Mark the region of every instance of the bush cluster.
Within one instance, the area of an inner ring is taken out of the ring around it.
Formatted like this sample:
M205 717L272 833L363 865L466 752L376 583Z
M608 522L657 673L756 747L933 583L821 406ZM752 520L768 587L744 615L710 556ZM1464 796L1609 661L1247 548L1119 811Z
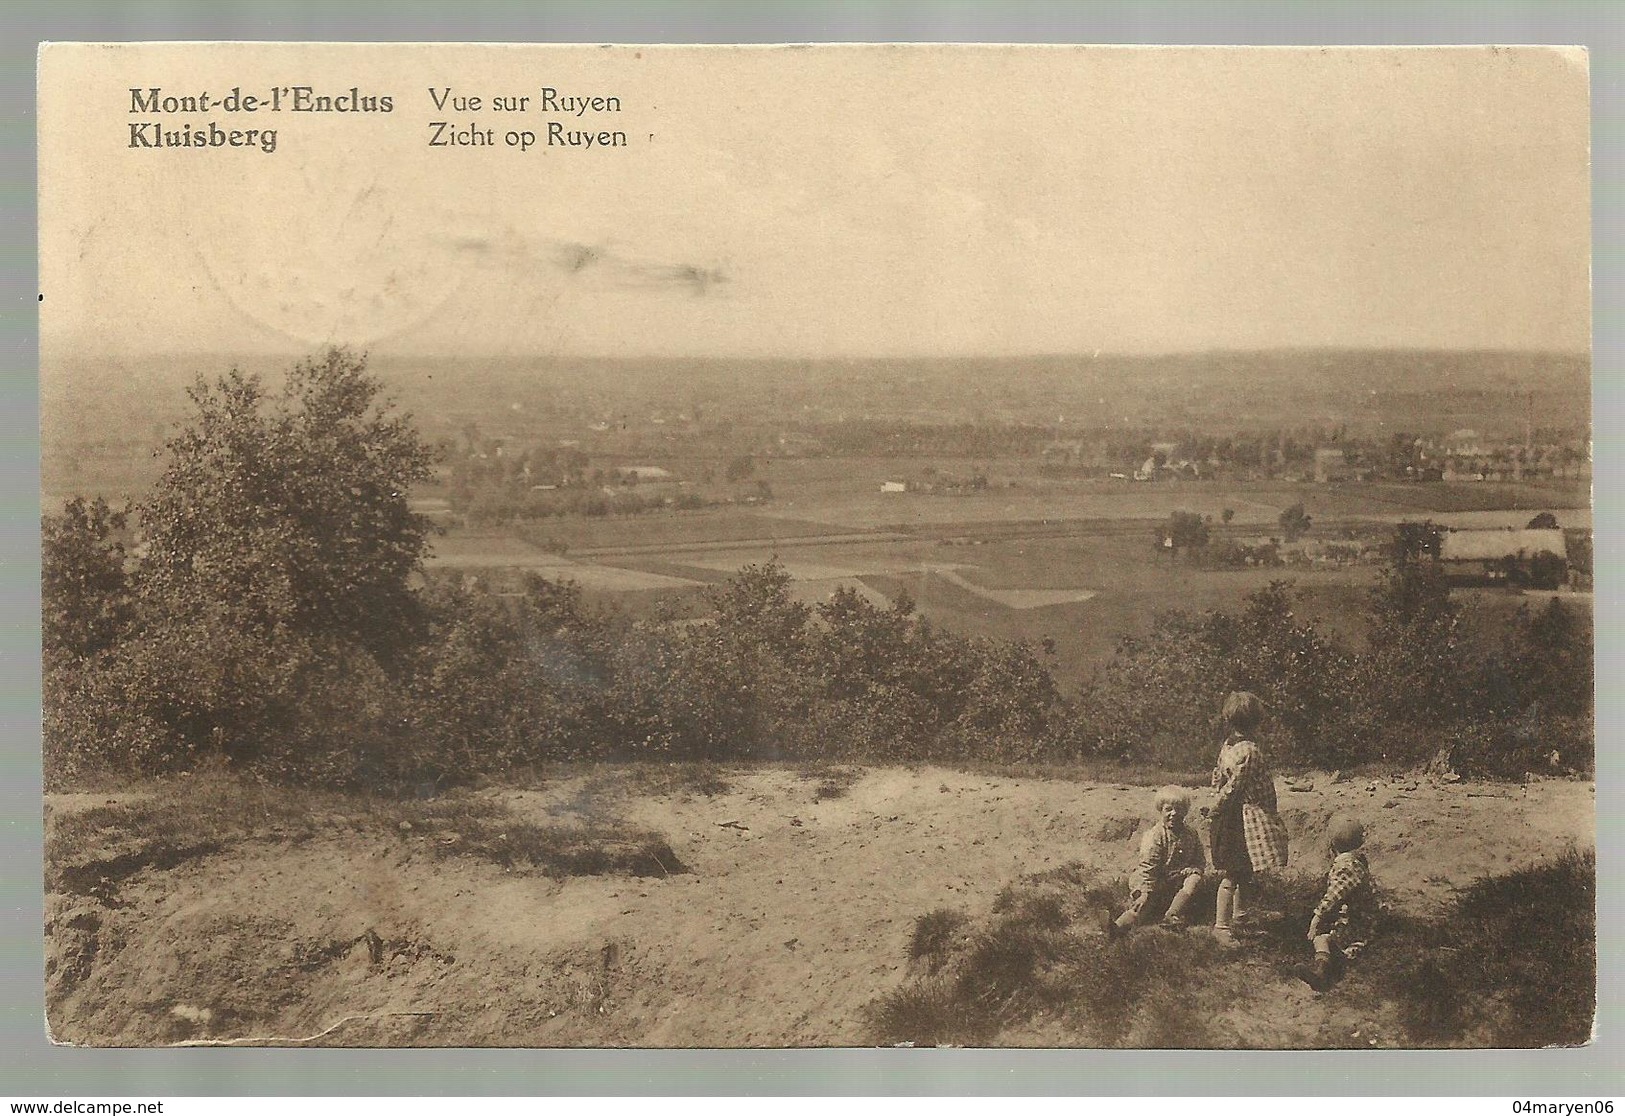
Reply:
M438 786L536 764L578 759L770 759L894 761L975 756L1031 759L1045 739L1058 695L1040 653L1022 644L960 638L934 629L904 600L884 609L849 590L814 608L795 602L781 566L748 567L712 593L713 616L697 621L632 621L615 613L586 609L576 588L527 573L515 593L448 575L435 576L420 593L426 634L387 665L355 645L297 637L255 638L228 626L201 626L183 640L145 631L93 657L65 658L49 673L46 745L60 779L104 769L151 771L185 769L218 753L281 779L348 787Z
M1437 566L1425 561L1391 565L1370 593L1363 645L1340 642L1294 614L1289 584L1278 581L1251 595L1241 613L1172 611L1158 616L1148 638L1124 640L1111 662L1087 685L1073 706L1071 732L1079 750L1150 759L1184 770L1200 766L1211 752L1218 695L1238 688L1258 693L1273 714L1265 733L1274 753L1287 763L1334 768L1374 762L1433 762L1462 774L1501 775L1590 768L1593 758L1593 645L1589 625L1555 597L1539 608L1523 606L1487 648L1468 639L1462 605L1451 597Z
M679 510L699 510L716 503L695 492L682 492L669 496L658 493L644 495L631 488L613 489L613 496L601 488L574 488L542 491L495 489L483 490L461 499L454 498L452 504L463 516L468 525L478 527L571 516L604 517L615 515L632 515L672 508Z
M708 616L637 621L586 607L575 588L531 575L502 588L452 576L422 579L430 525L409 509L404 494L428 477L434 456L407 420L393 413L360 358L339 349L293 368L279 392L240 372L193 387L194 421L168 445L169 465L149 499L125 512L77 499L43 523L44 724L48 778L59 784L99 771L159 772L221 762L253 767L283 779L334 786L432 786L548 761L582 758L1061 761L1092 755L1121 756L1191 770L1211 755L1211 717L1224 691L1249 688L1266 700L1283 761L1327 765L1439 756L1465 774L1586 766L1591 762L1591 632L1559 603L1521 613L1490 652L1468 651L1459 610L1429 562L1402 554L1372 597L1367 645L1349 649L1294 616L1285 582L1255 593L1239 613L1163 614L1149 638L1129 640L1074 701L1062 702L1044 650L1020 641L967 638L935 628L904 597L882 606L847 588L815 607L796 601L782 566L749 566L712 592Z

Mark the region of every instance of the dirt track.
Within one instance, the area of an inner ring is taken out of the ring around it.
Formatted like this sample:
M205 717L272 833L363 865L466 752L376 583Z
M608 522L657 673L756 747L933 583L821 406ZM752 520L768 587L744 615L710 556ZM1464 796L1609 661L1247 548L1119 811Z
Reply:
M335 815L282 842L257 842L131 876L109 897L47 896L48 947L55 972L50 1016L56 1040L93 1045L250 1041L377 1045L663 1046L779 1047L868 1044L863 1008L903 980L914 919L941 906L984 915L1002 887L1019 876L1074 861L1126 873L1149 808L1147 788L979 776L946 770L889 768L864 771L841 797L815 802L819 782L782 769L730 774L723 794L634 794L613 780L573 778L537 790L502 792L520 816L559 822L617 819L664 834L682 861L667 877L544 879L466 858L432 856L433 834L377 835ZM1278 781L1298 871L1322 872L1324 822L1334 810L1353 810L1367 822L1372 866L1395 903L1419 911L1436 907L1471 880L1595 840L1592 784L1555 779L1518 786L1307 778L1305 791ZM1262 1045L1311 1043L1326 1020L1288 1004L1252 1036ZM1013 1041L1066 1045L1067 1034L1010 1035ZM62 796L50 808L70 811L88 796Z

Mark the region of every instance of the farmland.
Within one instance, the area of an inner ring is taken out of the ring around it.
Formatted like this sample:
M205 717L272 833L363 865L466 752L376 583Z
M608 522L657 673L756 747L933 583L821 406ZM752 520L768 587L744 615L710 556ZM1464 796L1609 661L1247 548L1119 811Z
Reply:
M878 492L885 460L775 461L769 469L776 498L770 506L569 519L475 531L453 527L436 540L432 565L479 571L532 569L546 577L574 581L592 602L639 615L661 600L704 615L703 591L745 566L776 561L795 579L797 599L814 604L845 586L880 604L908 597L930 621L958 633L1051 644L1056 680L1069 692L1106 661L1124 636L1145 636L1160 609L1236 609L1247 595L1280 578L1294 582L1301 614L1337 636L1359 637L1358 620L1377 572L1373 564L1308 564L1274 568L1214 569L1185 556L1170 557L1153 547L1153 530L1175 509L1212 516L1217 537L1252 538L1278 535L1281 510L1300 502L1313 520L1312 537L1380 547L1397 521L1428 518L1458 526L1520 526L1537 511L1552 511L1565 527L1590 527L1589 494L1579 485L1228 484L1223 482L1165 485L1041 479L1012 460L990 470L1006 487L963 498Z
M1110 657L1123 636L1145 635L1161 608L1228 609L1277 577L1295 581L1301 613L1341 635L1357 635L1353 620L1376 573L1372 563L1224 569L1154 548L1153 532L1176 511L1208 518L1215 540L1262 541L1278 534L1281 512L1300 503L1311 520L1310 541L1374 549L1400 520L1431 519L1452 526L1520 526L1539 511L1552 511L1564 527L1590 528L1589 483L1577 479L1511 483L1302 482L1234 477L1134 482L1107 469L1051 469L1022 423L1047 419L1056 438L1070 430L1059 411L1099 415L1103 399L1128 418L1175 422L1139 405L1152 380L1130 387L1111 378L1069 387L1063 362L1023 366L1009 415L986 411L987 382L1017 369L895 366L777 368L770 378L704 363L655 376L653 368L549 369L549 388L520 368L427 368L383 361L393 389L441 443L442 465L434 482L413 493L415 506L439 525L428 564L492 579L520 569L575 583L590 602L639 616L662 604L704 616L704 591L745 566L778 560L794 578L797 599L815 604L843 586L880 605L907 595L934 624L962 633L1051 643L1056 679L1069 690ZM1308 389L1343 400L1319 419L1444 431L1467 422L1517 438L1520 399L1567 423L1575 417L1584 368L1542 358L1433 362L1452 371L1428 406L1420 408L1398 357L1316 357L1308 382L1292 381L1289 360L1254 355L1217 366L1150 361L1124 365L1163 378L1194 370L1235 381L1247 406L1226 411L1217 396L1198 414L1187 396L1176 424L1188 437L1285 421L1282 398ZM161 444L185 415L176 377L212 367L201 356L175 365L60 370L43 385L42 479L47 510L74 493L137 500L159 474ZM473 525L459 509L454 476L474 462L513 468L503 449L544 446L581 456L588 472L650 465L670 475L669 484L614 488L578 475L565 491L602 493L600 514L546 515ZM871 441L877 452L838 452L782 433L812 414L829 443ZM1158 427L1106 427L1095 432L1101 446L1155 439ZM945 376L925 410L885 403L917 392L925 372ZM849 426L827 404L842 392L865 405ZM922 452L922 430L961 430L965 448L938 437ZM638 494L640 511L618 510L617 491ZM981 452L1026 438L1024 452ZM948 479L951 493L918 490ZM1471 367L1491 379L1469 388Z

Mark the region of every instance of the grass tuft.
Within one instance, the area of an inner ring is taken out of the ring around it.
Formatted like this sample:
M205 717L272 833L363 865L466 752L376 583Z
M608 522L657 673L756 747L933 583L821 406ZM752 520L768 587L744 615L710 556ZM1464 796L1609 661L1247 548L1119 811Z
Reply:
M817 780L818 784L814 791L813 799L815 803L843 798L847 795L851 787L861 779L863 773L861 768L843 767L830 768L822 766L802 773L802 778L808 780Z
M1425 933L1409 933L1404 957L1379 975L1384 989L1405 1004L1407 1025L1416 1039L1427 1044L1457 1041L1467 1034L1501 1048L1584 1044L1590 1040L1596 1008L1596 853L1571 849L1552 860L1475 882L1459 896L1451 913Z
M1078 863L1017 880L1000 893L988 924L971 931L964 915L946 910L933 911L918 921L909 956L929 958L927 974L879 999L869 1015L878 1041L889 1044L989 1043L1006 1029L1043 1017L1069 1019L1087 1045L1213 1045L1195 1007L1185 1003L1193 974L1212 961L1216 947L1204 938L1149 932L1115 943L1096 933L1074 931L1080 913L1100 911L1121 889Z
M977 1006L965 1000L952 981L939 977L929 977L903 987L880 1001L871 1012L871 1025L883 1045L946 1046L984 1046L996 1031L996 1026Z
M486 809L482 803L479 808L440 812L430 823L440 831L429 836L436 857L473 857L510 869L528 870L555 877L598 875L669 876L689 871L666 840L656 833L612 824L599 824L588 827L569 825L540 825L523 821L504 811Z
M1297 978L1312 954L1304 932L1323 881L1301 873L1260 876L1255 905L1260 930L1233 953L1199 930L1175 933L1147 927L1114 942L1081 920L1119 897L1121 885L1075 864L1014 881L1000 893L986 922L974 923L958 912L936 910L918 920L909 957L929 959L926 973L877 1000L869 1015L879 1042L995 1044L1039 1032L1052 1045L1055 1025L1066 1029L1079 1046L1180 1049L1275 1044L1288 1036L1274 1022L1261 1029L1245 1021L1266 1002L1307 993ZM1311 1043L1361 1046L1380 1035L1382 1045L1508 1047L1581 1044L1589 1040L1595 1009L1595 855L1571 851L1550 861L1480 881L1465 890L1443 918L1417 918L1386 907L1370 946L1343 967L1342 979L1324 994L1331 1014L1366 1020L1363 1038L1329 1023Z
M1331 992L1373 1012L1385 1006L1393 1011L1408 1046L1532 1047L1583 1044L1589 1040L1596 1006L1595 853L1570 850L1554 859L1481 880L1465 889L1442 917L1424 919L1406 915L1387 905L1368 949L1344 966L1344 976ZM1266 878L1263 903L1294 913L1266 930L1260 941L1265 956L1285 976L1307 959L1306 921L1319 892L1319 880L1300 877Z
M936 972L946 960L960 930L968 922L968 916L962 912L947 908L940 908L917 918L908 949L909 959L927 962L928 971Z

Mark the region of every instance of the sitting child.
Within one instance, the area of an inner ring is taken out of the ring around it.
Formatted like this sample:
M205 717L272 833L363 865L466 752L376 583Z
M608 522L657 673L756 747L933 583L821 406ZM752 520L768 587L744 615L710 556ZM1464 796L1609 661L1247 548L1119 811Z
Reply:
M1187 790L1176 786L1165 786L1156 792L1154 801L1160 820L1142 839L1140 860L1128 909L1113 920L1108 916L1106 926L1107 934L1115 939L1135 926L1162 916L1162 924L1170 928L1181 928L1185 925L1184 912L1205 874L1206 861L1200 838L1184 823L1191 801Z
M1367 857L1359 851L1364 839L1363 827L1358 820L1339 814L1330 821L1328 836L1334 856L1328 873L1325 893L1313 912L1307 935L1315 950L1313 965L1301 972L1300 977L1316 991L1323 991L1335 981L1342 960L1357 953L1369 936L1369 921L1375 906L1375 894Z

